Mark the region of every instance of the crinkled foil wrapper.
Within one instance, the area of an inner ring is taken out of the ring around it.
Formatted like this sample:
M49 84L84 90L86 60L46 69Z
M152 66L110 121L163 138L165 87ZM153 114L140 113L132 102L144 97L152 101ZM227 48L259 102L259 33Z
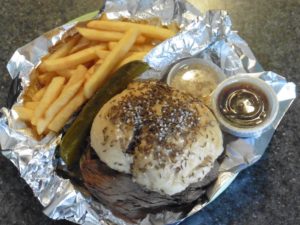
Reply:
M168 24L175 21L181 27L181 32L173 38L165 41L155 48L145 57L145 61L154 69L143 73L142 78L161 78L163 73L168 69L169 65L182 58L195 56L209 60L220 66L228 77L238 74L246 74L260 78L268 83L275 91L280 102L279 113L271 129L255 138L237 138L224 133L225 157L221 164L218 179L207 188L207 201L198 203L187 215L165 211L158 214L149 214L139 225L180 223L187 216L194 214L211 202L228 187L240 171L250 166L260 159L267 147L276 128L296 96L295 83L287 82L284 77L272 72L263 70L247 44L237 33L231 29L231 21L226 11L212 11L202 14L186 1L182 0L155 0L151 1L139 0L108 0L101 12L105 11L110 19L126 18L132 20L146 19L154 23L158 20L164 24ZM26 125L19 121L15 112L6 108L2 108L2 115L0 119L0 142L3 155L10 159L19 170L22 177L31 187L35 195L44 207L44 213L54 219L66 219L75 223L88 225L103 224L130 224L114 216L109 210L73 185L68 179L63 179L55 173L56 161L54 156L55 150L61 139L61 135L57 136L50 134L40 141L36 141L26 134ZM7 65L8 70L11 76L15 80L15 84L11 90L11 98L18 96L14 101L15 105L22 103L22 96L23 90L29 83L29 76L32 70L39 64L42 57L48 53L48 49L59 41L66 35L72 34L72 28L78 22L95 18L100 14L96 12L84 16L51 31L39 37L16 51Z

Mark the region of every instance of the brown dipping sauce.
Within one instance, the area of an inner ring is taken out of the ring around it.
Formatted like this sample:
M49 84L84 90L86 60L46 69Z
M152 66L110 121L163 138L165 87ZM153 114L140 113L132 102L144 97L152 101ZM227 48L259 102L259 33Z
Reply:
M249 83L236 83L229 86L223 89L219 95L218 101L218 105L221 113L231 124L237 127L243 128L248 127L254 127L264 122L268 116L269 108L269 103L267 98L265 94L257 87Z

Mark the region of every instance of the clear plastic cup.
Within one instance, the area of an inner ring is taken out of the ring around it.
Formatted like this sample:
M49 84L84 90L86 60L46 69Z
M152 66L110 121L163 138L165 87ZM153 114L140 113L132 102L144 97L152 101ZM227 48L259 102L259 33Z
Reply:
M273 90L267 83L260 79L246 75L238 75L229 78L220 83L214 91L212 95L211 103L211 107L213 111L223 130L233 135L240 137L255 137L266 131L271 128L274 121L278 113L279 105L276 94ZM260 91L265 97L268 105L266 112L266 116L263 121L259 124L254 124L250 126L246 126L242 127L236 125L227 119L222 112L220 105L220 99L224 94L226 92L226 88L231 87L241 87L246 84L249 85Z
M175 64L170 70L167 76L167 84L171 86L180 90L185 91L197 98L206 99L211 96L212 93L219 83L223 81L226 77L222 70L216 65L210 61L198 58L186 58Z

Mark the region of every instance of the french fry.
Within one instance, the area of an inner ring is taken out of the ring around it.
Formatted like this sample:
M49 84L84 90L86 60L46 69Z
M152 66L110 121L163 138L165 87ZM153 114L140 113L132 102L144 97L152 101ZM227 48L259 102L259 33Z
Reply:
M53 101L58 97L60 93L63 88L64 82L65 82L65 78L61 77L54 77L51 82L47 88L34 113L34 117L38 118L42 117L46 110Z
M59 70L55 71L58 75L67 78L65 79L69 79L72 75L72 69L66 69L64 70Z
M76 27L78 33L68 39L64 42L60 42L49 55L45 57L39 67L35 69L30 78L31 82L29 87L24 96L24 102L23 106L18 106L16 111L21 119L32 124L31 129L39 138L51 131L59 132L71 117L96 91L112 74L116 70L123 65L135 60L141 60L157 44L164 40L173 36L177 33L178 29L177 24L172 24L168 26L153 26L144 21L138 24L132 22L110 21L104 13L99 19L89 22L83 27Z
M78 65L93 60L93 59L97 58L96 50L100 50L106 47L106 46L100 44L96 46L95 46L79 51L75 53L61 58L55 59L46 60L39 66L42 67L42 70L50 72L54 71L67 69L76 67Z
M26 89L24 93L24 101L31 101L32 99L41 88L41 85L38 80L39 73L35 68L30 75L30 83L28 87Z
M60 95L51 105L46 112L45 115L46 118L53 118L60 110L63 106L67 104L78 91L83 83L84 79L82 79L77 82L65 88Z
M64 126L66 123L71 117L79 108L85 101L86 100L84 96L83 89L81 89L67 105L62 108L62 109L55 117L50 123L47 128L55 132L59 132Z
M17 112L17 113L20 119L24 121L30 121L33 116L34 113L32 109L29 109L22 106L16 106L12 108Z
M177 34L173 31L165 28L162 28L150 25L131 23L132 22L111 21L103 21L95 20L88 23L86 27L96 29L102 30L115 31L120 32L124 32L129 29L134 27L138 29L141 33L147 37L154 39L163 40L167 39Z
M40 102L25 102L24 105L24 107L28 109L35 110L39 103Z
M180 30L179 29L178 25L174 22L172 23L171 24L167 26L169 30L170 30L175 33L176 33Z
M139 45L135 44L136 45L133 45L130 51L141 52L147 52L151 50L151 49L155 47L154 45L146 44ZM109 42L108 45L108 49L111 50L117 45L117 42Z
M57 76L58 75L54 72L50 72L46 73L39 75L37 79L39 80L40 84L44 85L44 86L48 85L51 81L53 77Z
M119 41L117 45L104 60L102 65L96 70L89 80L85 83L84 88L84 93L85 97L89 99L95 92L99 86L101 86L106 79L107 79L109 74L117 65L124 57L133 45L135 41L139 34L139 30L135 28L130 28L125 34L123 38Z
M37 121L36 125L36 129L39 136L40 135L46 130L47 126L48 125L50 121L46 120L48 119L39 118Z
M98 59L100 60L96 61L94 65L90 68L89 69L86 73L85 75L85 79L88 80L97 68L103 63L103 59Z
M108 49L111 50L117 45L117 42L111 42L113 41L109 42L108 43Z
M74 70L70 69L65 69L67 70L60 70L55 72L60 76L62 76L66 78L66 79L70 79L74 74ZM101 51L96 51L97 55L104 57L105 55L105 57L110 53L107 51L100 50ZM81 70L78 72L82 74L85 73L83 70L84 67L85 69L87 68L82 65L78 65L81 67ZM96 64L98 64L103 61L102 59L98 59L96 62ZM77 68L75 70L79 68L77 66Z
M90 46L92 46L90 47L95 46L100 44L103 45L103 50L107 50L108 49L107 46L107 42L92 41L90 41Z
M91 41L83 37L81 37L77 44L70 50L69 54L72 54L81 50L89 46L90 46L91 42Z
M85 79L87 80L90 79L90 78L94 72L95 70L96 65L95 67L95 65L89 69L85 75Z
M81 36L73 36L75 37L71 37L71 39L67 42L61 45L60 48L59 48L51 54L49 55L47 59L49 60L51 59L55 59L66 56L75 44L79 41L80 37Z
M32 125L36 127L37 125L37 119L38 118L34 117L34 114L33 117L32 117L30 122L31 122Z
M42 134L47 128L47 127L52 120L57 114L74 96L78 91L82 85L84 80L83 76L82 79L77 81L77 82L65 87L59 96L50 106L45 113L45 117L44 118L40 118L37 123L37 130L38 134Z
M105 21L109 20L106 14L107 13L103 13L99 19L100 20L104 20Z
M135 52L131 54L120 62L117 67L116 70L122 66L130 62L137 60L142 60L145 56L148 53L146 52Z
M101 63L102 65L104 60L102 59L98 59L100 60L96 61L94 65L90 68L89 69L86 73L85 75L85 79L88 80L99 66L101 66Z
M71 71L72 74L68 82L65 87L67 87L73 84L78 82L79 81L84 79L85 77L86 71L87 73L87 68L85 66L81 65L79 65L75 70Z
M97 49L96 52L96 53L98 57L98 58L102 59L106 58L109 54L110 52L105 50L101 50Z
M32 125L30 125L27 127L22 129L22 131L26 133L26 135L36 138L36 140L41 140L43 136L37 134L36 129L36 127ZM45 134L47 134L46 131Z
M118 41L123 37L123 33L119 32L109 31L102 31L94 29L85 28L79 27L77 27L77 30L81 35L89 40L100 41L105 41L103 42L112 41ZM136 43L142 44L140 43L145 43L146 39L144 36L140 36L136 39Z
M148 44L149 45L134 45L131 50L131 51L142 52L148 52L154 48L156 46L152 45Z
M30 80L36 80L40 74L38 70L34 69L31 73L30 76Z
M46 87L44 87L42 88L33 95L32 100L35 101L40 101L42 98L46 90Z
M102 64L104 60L101 58L95 62L95 65L101 65Z

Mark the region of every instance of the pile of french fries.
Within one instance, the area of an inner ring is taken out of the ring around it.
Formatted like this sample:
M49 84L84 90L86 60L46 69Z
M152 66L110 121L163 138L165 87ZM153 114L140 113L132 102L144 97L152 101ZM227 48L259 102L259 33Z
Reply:
M20 119L28 123L30 127L39 138L51 131L59 132L65 125L72 116L102 86L118 68L125 64L135 60L142 60L147 53L156 45L165 40L175 35L178 30L176 26L172 25L168 27L158 26L154 26L143 23L138 23L119 21L109 21L105 15L99 19L87 22L84 26L76 26L77 33L71 37L67 38L53 48L50 54L44 57L40 65L32 72L30 85L25 92L23 105L13 107Z

